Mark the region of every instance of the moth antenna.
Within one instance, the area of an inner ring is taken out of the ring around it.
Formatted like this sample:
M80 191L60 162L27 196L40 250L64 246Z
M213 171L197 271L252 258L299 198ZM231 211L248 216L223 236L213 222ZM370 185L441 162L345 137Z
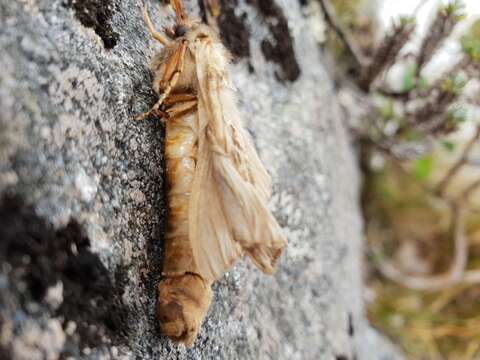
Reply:
M145 2L143 10L143 14L144 20L150 33L153 38L162 44L162 45L167 46L170 44L170 41L159 32L155 29L149 15L147 5Z
M182 0L171 0L171 4L175 12L177 18L176 22L178 23L176 24L184 24L187 17L185 12Z

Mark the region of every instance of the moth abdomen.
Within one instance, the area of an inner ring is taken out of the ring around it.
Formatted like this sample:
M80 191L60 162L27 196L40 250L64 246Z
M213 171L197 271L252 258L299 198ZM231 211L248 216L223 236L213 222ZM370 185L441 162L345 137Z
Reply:
M177 277L170 277L161 281L159 285L159 300L157 304L157 318L161 321L162 327L162 331L174 341L181 342L188 346L193 345L205 314L210 304L212 296L211 287L211 283L207 282L198 275L191 273L187 273Z
M165 248L165 256L163 273L167 276L176 276L194 271L193 257L190 244L188 224L189 204L195 170L197 151L197 139L193 128L194 120L194 114L182 117L177 117L168 121L166 131L165 153L167 164L167 177L168 187L169 217Z
M196 166L198 146L198 139L195 126L196 122L195 104L194 95L189 94L173 95L165 101L171 106L168 110L172 116L167 122L165 148L165 153L167 164L167 172L169 211L168 227L165 242L165 254L162 274L166 277L159 283L159 300L157 306L157 314L160 321L163 333L175 341L182 342L189 346L193 344L211 300L211 282L205 280L199 275L194 262L189 231L189 205Z

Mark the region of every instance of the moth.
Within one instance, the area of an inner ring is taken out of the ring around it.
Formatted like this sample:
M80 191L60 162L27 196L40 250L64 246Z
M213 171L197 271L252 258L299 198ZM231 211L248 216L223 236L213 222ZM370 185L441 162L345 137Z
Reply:
M280 227L267 206L271 191L271 179L261 162L251 139L242 124L228 70L230 56L213 28L187 16L181 0L170 0L176 16L175 25L163 34L155 31L145 5L144 18L151 36L163 45L163 49L154 57L151 66L154 77L153 87L158 95L158 101L149 111L136 117L142 119L154 114L166 123L165 153L167 169L169 211L162 279L158 286L157 315L162 332L172 340L189 346L193 345L212 299L211 283L221 277L240 256L247 255L259 269L268 274L273 273L278 259L287 243Z

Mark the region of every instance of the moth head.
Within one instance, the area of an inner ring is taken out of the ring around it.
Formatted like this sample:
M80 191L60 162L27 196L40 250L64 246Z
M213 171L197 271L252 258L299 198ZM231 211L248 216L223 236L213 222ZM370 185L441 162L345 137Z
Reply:
M194 274L185 274L180 276L162 280L159 285L159 298L157 304L157 317L159 321L162 332L174 341L183 343L187 346L192 346L196 338L211 301L212 295L210 285L205 282L202 278Z
M185 36L188 30L188 27L184 24L176 24L174 28L174 34L175 38L177 38Z
M186 36L188 32L190 27L186 24L180 24L176 23L173 27L169 28L164 28L164 31L170 39L175 40Z
M173 39L177 39L182 37L186 38L191 41L199 37L213 37L212 30L207 26L202 24L199 20L188 17L183 6L182 0L171 0L171 4L175 12L176 16L176 22L172 29L167 30L166 32L169 37Z

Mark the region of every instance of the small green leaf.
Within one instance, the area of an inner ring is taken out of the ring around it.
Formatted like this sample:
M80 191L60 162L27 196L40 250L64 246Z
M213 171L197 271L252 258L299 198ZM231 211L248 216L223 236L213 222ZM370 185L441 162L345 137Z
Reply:
M443 91L451 93L455 95L461 95L462 92L466 85L468 81L462 74L456 74L458 75L451 76L443 80L442 84L441 85Z
M399 21L399 22L401 26L405 26L414 25L416 22L416 18L411 16L400 16Z
M461 43L463 50L470 58L476 62L480 62L480 20L476 20L471 26L464 36L461 39Z
M442 142L441 140L441 144L444 149L449 152L453 152L455 149L455 144L452 142L447 140L443 140Z
M403 77L403 89L401 89L405 92L411 91L415 86L416 80L415 78L417 67L416 63L412 65L408 66Z
M467 35L471 36L477 39L480 39L480 19L474 21L472 25L470 27L468 31Z
M453 1L452 1L448 4L443 6L440 11L444 11L446 15L453 18L457 21L461 21L462 20L466 17L465 10L465 3L461 0L455 0Z
M421 77L419 80L418 85L419 89L422 90L427 90L429 85L428 82L428 81L425 77Z
M455 124L457 124L463 123L467 120L468 116L468 112L466 108L462 106L458 105L457 106L453 106L449 111L449 120Z
M431 155L427 155L423 157L418 159L413 162L413 167L412 172L414 176L418 181L422 181L427 179L431 174L433 169L433 158Z
M383 102L380 108L380 110L381 114L384 119L389 120L395 118L395 114L393 101L391 100L387 100Z
M408 129L405 135L405 139L408 141L418 141L424 138L424 135L421 133L411 129Z
M474 61L476 62L480 62L480 40L468 36L464 36L461 40L462 47L464 52Z

